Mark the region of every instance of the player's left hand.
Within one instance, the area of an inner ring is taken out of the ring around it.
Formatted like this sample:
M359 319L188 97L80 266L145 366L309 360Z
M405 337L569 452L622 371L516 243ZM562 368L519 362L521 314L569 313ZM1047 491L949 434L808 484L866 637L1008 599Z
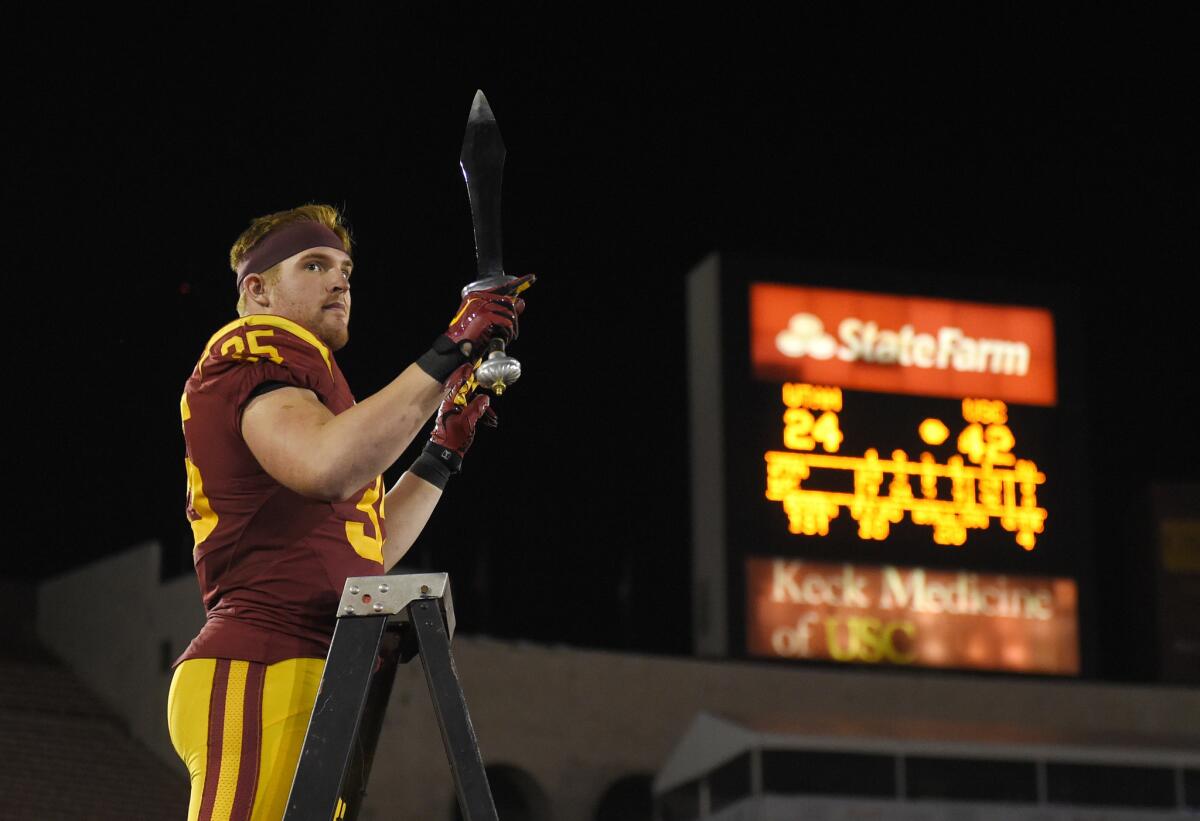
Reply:
M438 458L455 474L460 471L463 458L473 442L476 427L479 423L492 428L498 427L498 418L490 405L490 396L482 393L470 397L461 405L455 399L463 389L472 373L472 365L468 363L460 367L447 381L448 389L439 408L433 432L425 450Z

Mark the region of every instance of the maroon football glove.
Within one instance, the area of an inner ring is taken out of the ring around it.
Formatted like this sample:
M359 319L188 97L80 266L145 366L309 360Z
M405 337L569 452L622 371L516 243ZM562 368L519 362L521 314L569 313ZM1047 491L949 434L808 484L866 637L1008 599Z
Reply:
M418 360L418 365L437 380L443 381L470 356L481 356L489 341L495 338L501 338L508 342L518 338L518 316L524 310L525 302L515 294L536 279L534 275L525 275L489 290L471 292L465 296L447 331L435 340L430 350Z
M499 420L490 405L490 396L479 393L462 404L456 403L455 399L472 372L472 365L468 363L460 367L447 382L448 389L439 408L433 432L421 455L410 470L439 487L444 487L449 476L460 472L463 458L472 443L477 423L496 428Z
M469 357L473 351L483 349L491 339L498 336L507 342L516 339L518 334L518 316L524 308L524 300L519 297L496 294L485 291L471 293L466 296L445 334Z

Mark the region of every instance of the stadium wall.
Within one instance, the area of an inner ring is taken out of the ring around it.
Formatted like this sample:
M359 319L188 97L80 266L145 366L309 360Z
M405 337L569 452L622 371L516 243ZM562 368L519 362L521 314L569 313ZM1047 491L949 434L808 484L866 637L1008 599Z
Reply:
M1070 680L821 668L648 656L459 635L454 642L455 659L486 763L516 768L544 799L549 818L593 820L598 800L613 783L628 775L654 775L700 710L761 727L778 726L796 732L991 741L1036 738L1041 743L1200 748L1200 690L1171 687L1126 686ZM196 582L191 576L160 582L159 545L151 542L44 582L38 590L38 634L41 641L87 682L151 749L183 773L167 736L165 715L171 663L197 632L203 619ZM453 819L453 788L422 672L414 662L398 672L362 819L394 817L397 806L405 808L404 818Z

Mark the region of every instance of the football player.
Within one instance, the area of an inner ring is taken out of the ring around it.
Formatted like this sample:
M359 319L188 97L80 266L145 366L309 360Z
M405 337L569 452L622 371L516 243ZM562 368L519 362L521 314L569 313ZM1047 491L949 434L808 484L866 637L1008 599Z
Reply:
M186 453L187 513L194 534L194 558L207 623L176 662L168 702L169 734L192 779L188 821L281 819L334 629L336 608L347 576L382 575L406 553L428 520L450 477L459 471L478 423L495 423L488 396L479 393L464 404L453 400L472 370L461 350L483 350L492 338L516 339L523 299L494 291L468 294L447 329L425 353L382 389L357 404L333 355L348 342L353 268L351 237L334 207L310 205L254 219L231 249L230 262L237 276L239 317L212 335L185 386L181 406ZM396 461L436 410L437 420L425 450L392 488L385 489L382 473Z

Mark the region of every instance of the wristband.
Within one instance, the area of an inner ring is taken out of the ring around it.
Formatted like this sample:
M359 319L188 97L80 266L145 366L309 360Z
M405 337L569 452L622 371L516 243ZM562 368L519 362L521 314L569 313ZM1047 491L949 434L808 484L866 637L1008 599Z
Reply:
M443 382L459 367L468 360L449 336L443 334L435 339L430 349L417 360L416 364L428 374L439 382Z
M460 472L462 463L462 457L452 450L430 441L410 468L410 472L440 489L444 489L450 477Z

